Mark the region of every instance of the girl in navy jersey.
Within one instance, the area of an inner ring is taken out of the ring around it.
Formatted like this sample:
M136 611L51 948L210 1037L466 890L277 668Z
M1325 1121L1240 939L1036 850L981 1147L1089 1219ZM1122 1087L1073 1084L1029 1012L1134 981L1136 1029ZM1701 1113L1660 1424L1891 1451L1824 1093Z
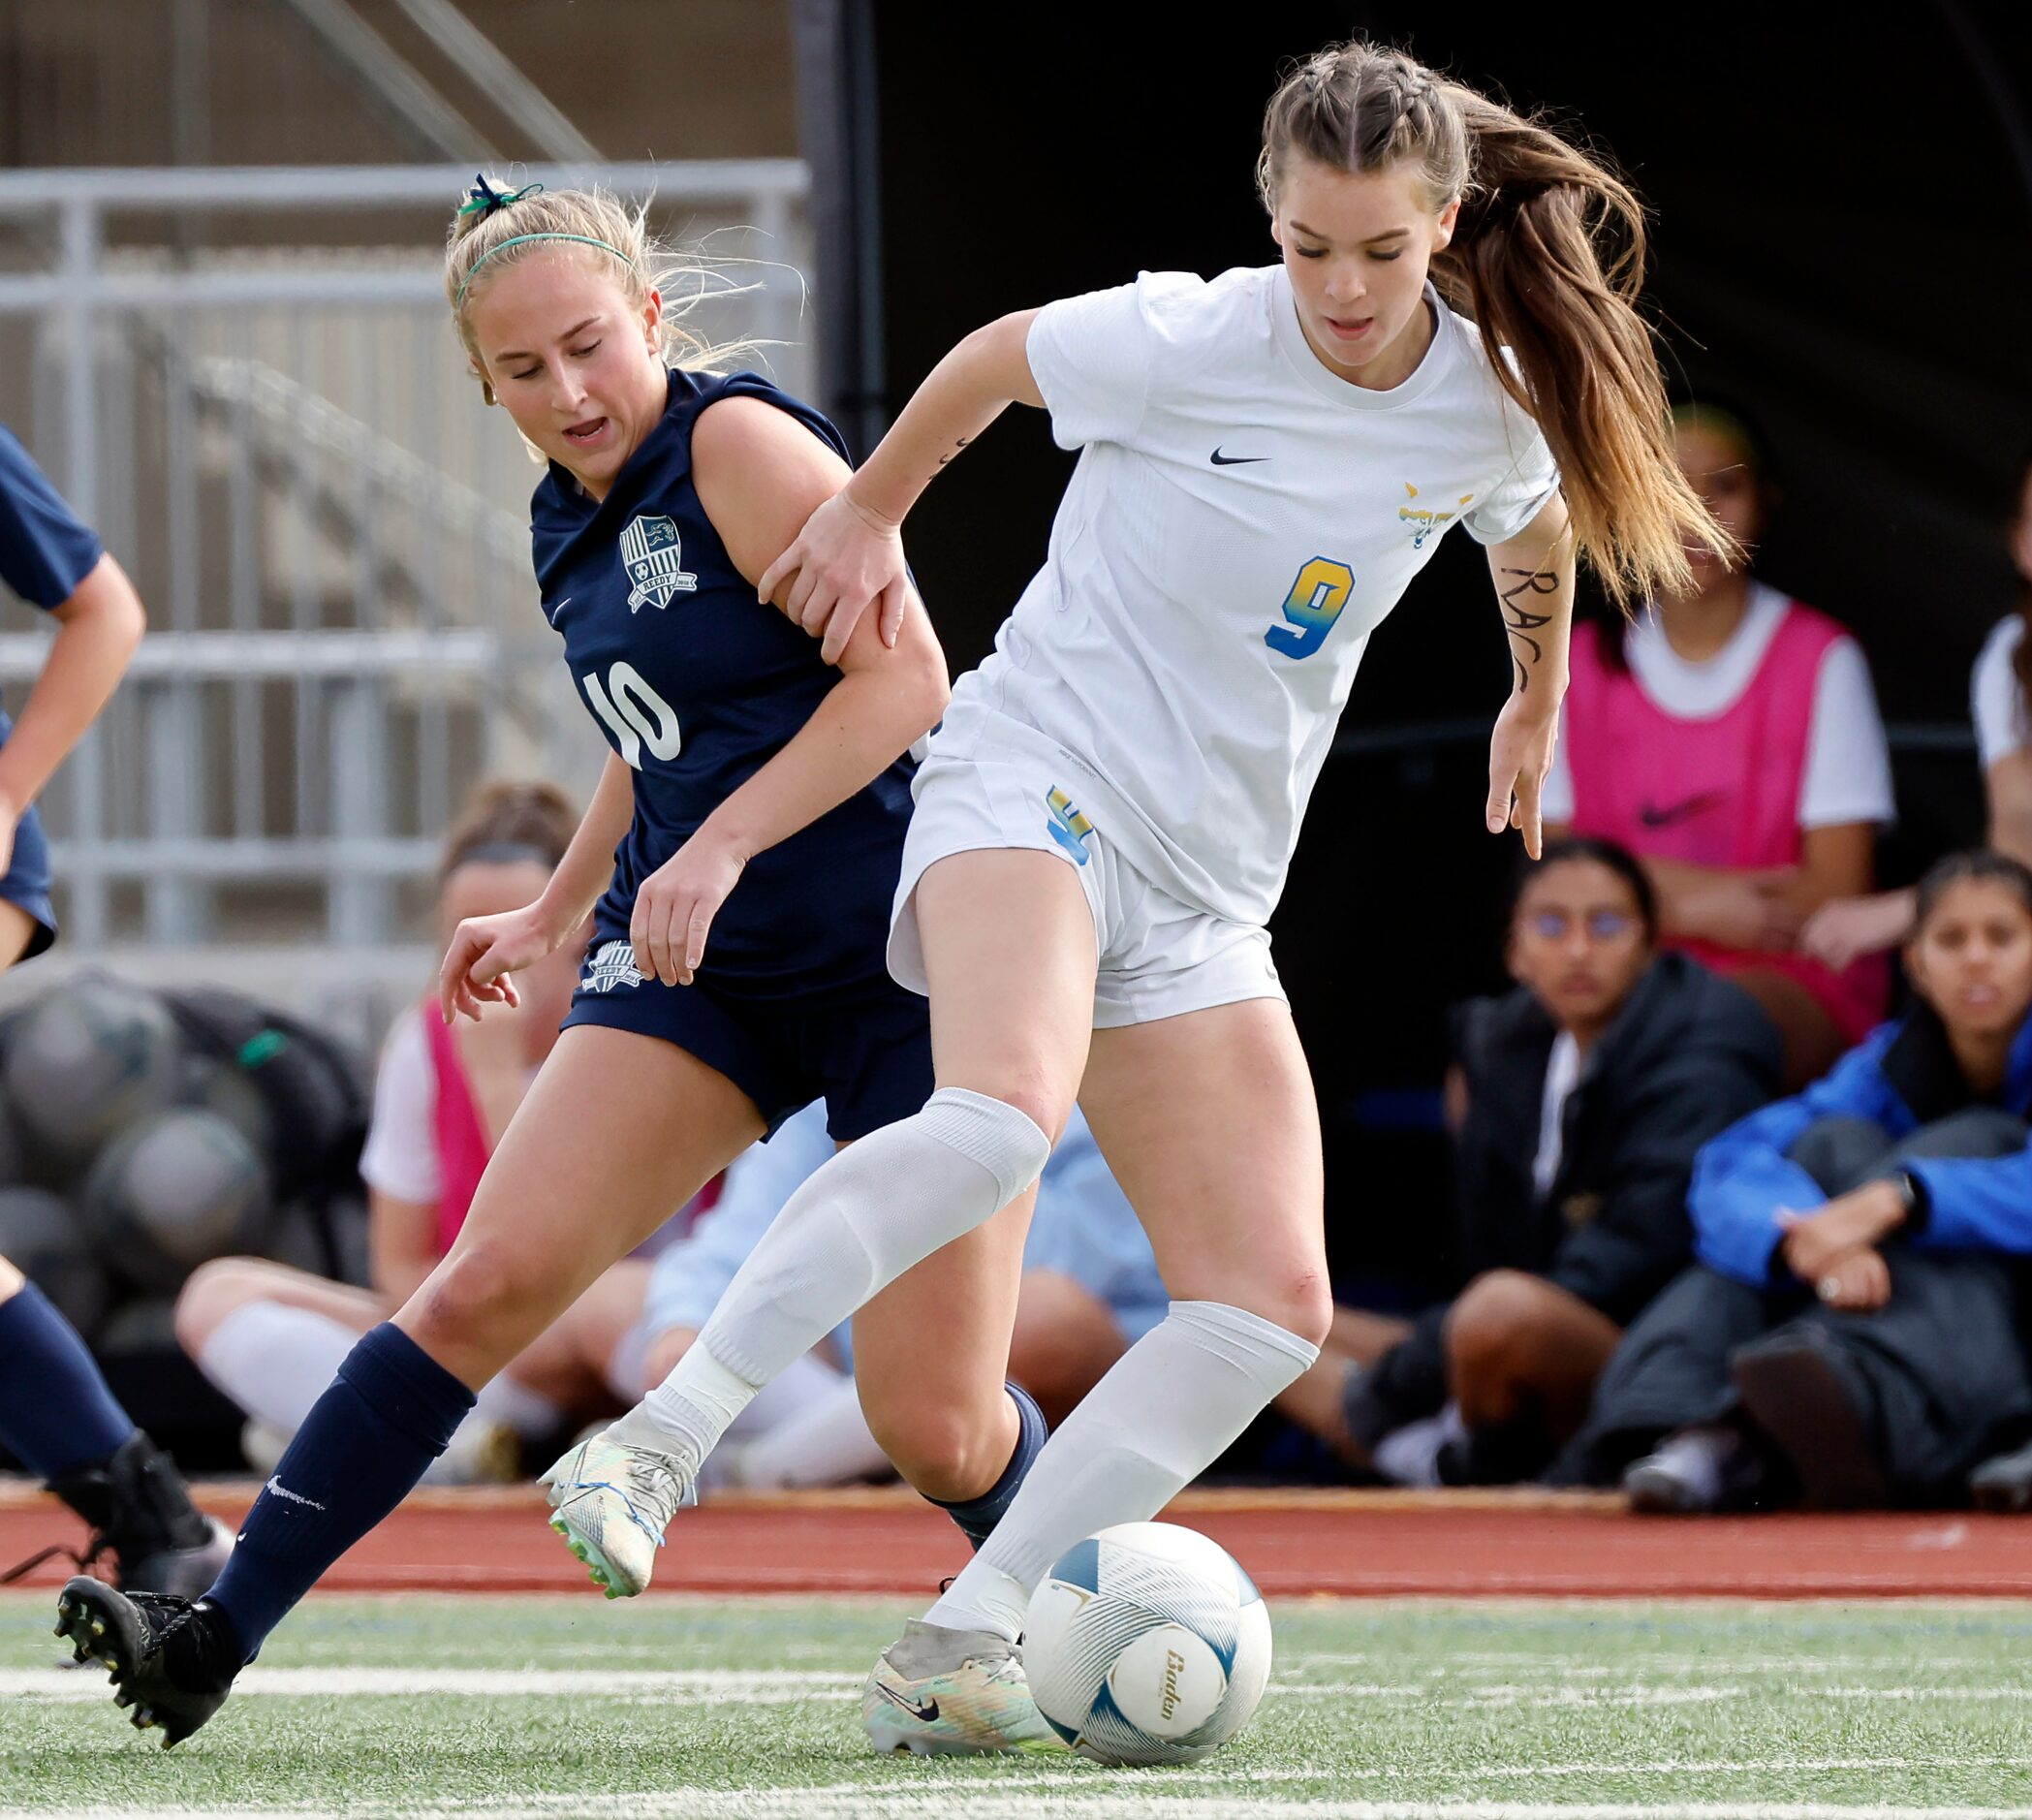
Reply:
M1491 742L1487 826L1518 825L1532 853L1562 692L1577 545L1621 601L1687 577L1686 543L1735 550L1672 463L1660 372L1635 299L1644 260L1641 206L1602 167L1549 133L1396 53L1354 43L1298 67L1268 106L1259 175L1282 263L1212 279L1174 272L1008 317L970 335L931 373L864 467L762 579L837 649L904 575L899 523L933 476L1015 400L1048 409L1058 442L1083 449L1040 571L982 669L962 682L919 780L891 942L891 968L931 997L939 1082L975 1090L1010 1151L1059 1131L1075 1093L1148 1233L1173 1302L1047 1442L995 1531L933 1611L879 1662L862 1711L877 1747L958 1751L1028 1747L1047 1740L1014 1648L1031 1587L1065 1548L1105 1525L1152 1516L1312 1362L1329 1321L1317 1109L1264 928L1365 641L1455 521L1486 548L1516 673ZM1021 1231L991 1218L1014 1198L982 1175L922 1210L907 1196L944 1151L914 1117L833 1159L793 1197L672 1374L621 1428L652 1417L682 1478L741 1401L864 1295L943 1242L961 1240L896 1287L857 1370L875 1431L947 1424L960 1448L1005 1359Z
M128 1598L82 1576L64 1590L62 1628L110 1668L122 1702L174 1743L216 1711L238 1670L323 1570L411 1490L487 1381L613 1264L741 1151L803 1104L823 1096L841 1143L920 1112L934 1088L923 1005L886 977L882 949L915 766L906 755L936 720L949 695L943 654L903 581L894 593L904 630L891 644L871 625L826 662L816 642L758 595L758 579L848 471L839 438L822 417L751 374L719 377L666 319L641 220L602 194L498 191L483 178L453 223L447 292L476 377L548 464L532 508L537 578L576 685L612 748L589 809L541 897L522 909L461 923L443 961L440 1007L446 1019L518 1000L514 978L593 919L592 948L563 1033L495 1149L452 1250L390 1321L366 1333L307 1418L247 1518L234 1561L200 1602ZM980 1152L978 1095L943 1093L927 1109L961 1152ZM580 1453L558 1469L563 1483L612 1476ZM597 1533L582 1547L604 1573Z

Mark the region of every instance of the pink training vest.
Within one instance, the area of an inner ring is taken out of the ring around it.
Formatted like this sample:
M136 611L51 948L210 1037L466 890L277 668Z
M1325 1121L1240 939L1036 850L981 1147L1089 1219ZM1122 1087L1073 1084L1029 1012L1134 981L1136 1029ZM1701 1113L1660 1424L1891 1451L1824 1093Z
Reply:
M1640 855L1718 868L1752 869L1798 864L1803 846L1798 814L1820 665L1844 631L1835 621L1797 602L1791 601L1748 687L1726 711L1710 719L1681 719L1654 704L1632 674L1609 669L1594 623L1574 628L1564 729L1574 794L1573 832L1612 839ZM1757 966L1781 972L1800 982L1851 1042L1860 1041L1885 1015L1889 979L1883 957L1866 957L1839 975L1804 955L1726 949L1698 939L1672 943L1723 974Z
M434 998L423 1005L422 1020L434 1071L436 1088L433 1118L441 1184L438 1206L437 1239L440 1255L449 1251L467 1215L489 1156L489 1145L452 1030L443 1022Z

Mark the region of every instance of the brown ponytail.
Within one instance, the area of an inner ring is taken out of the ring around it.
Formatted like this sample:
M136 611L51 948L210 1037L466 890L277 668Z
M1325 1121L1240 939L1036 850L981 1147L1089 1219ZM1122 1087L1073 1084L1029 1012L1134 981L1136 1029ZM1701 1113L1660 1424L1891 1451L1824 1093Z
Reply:
M1293 150L1342 172L1375 172L1408 159L1420 165L1427 204L1436 211L1457 198L1461 206L1451 244L1434 257L1432 278L1451 305L1476 320L1496 376L1506 392L1538 421L1559 468L1578 545L1617 605L1691 586L1685 545L1698 542L1731 562L1742 553L1689 487L1673 456L1663 383L1649 329L1637 309L1647 250L1642 207L1629 188L1599 162L1547 129L1395 51L1358 41L1320 51L1287 77L1266 109L1258 185L1271 208L1286 159Z

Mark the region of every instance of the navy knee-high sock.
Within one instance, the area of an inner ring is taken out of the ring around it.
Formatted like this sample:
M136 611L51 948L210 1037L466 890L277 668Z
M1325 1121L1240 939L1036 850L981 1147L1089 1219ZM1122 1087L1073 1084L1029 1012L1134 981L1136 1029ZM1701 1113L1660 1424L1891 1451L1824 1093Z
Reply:
M38 1477L50 1480L109 1459L136 1431L135 1425L115 1399L78 1334L31 1282L0 1304L0 1442Z
M475 1395L391 1323L382 1323L364 1335L343 1362L333 1382L310 1411L244 1522L234 1553L208 1595L230 1617L244 1660L252 1660L266 1636L340 1554L377 1524L419 1481L475 1402Z
M1011 1460L992 1488L974 1499L954 1501L927 1500L946 1510L978 1551L1016 1495L1032 1463L1048 1436L1048 1428L1040 1406L1024 1389L1011 1381L1005 1387L1018 1413L1019 1431Z

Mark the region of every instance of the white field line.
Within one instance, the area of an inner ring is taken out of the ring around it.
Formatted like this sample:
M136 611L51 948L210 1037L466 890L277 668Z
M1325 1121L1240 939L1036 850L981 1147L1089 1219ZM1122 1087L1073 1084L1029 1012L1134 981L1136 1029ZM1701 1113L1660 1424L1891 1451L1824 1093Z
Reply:
M336 1667L251 1668L236 1682L235 1695L308 1698L414 1697L610 1699L632 1704L662 1703L768 1706L851 1701L864 1684L862 1675L812 1670L461 1670ZM1452 1697L1438 1698L1433 1682L1273 1681L1270 1697L1412 1703L1458 1710L1635 1709L1704 1705L1768 1696L1770 1690L1731 1684L1685 1683L1559 1686L1510 1681L1465 1684ZM1860 1701L1985 1703L2032 1702L2032 1681L2008 1685L1922 1687L1817 1686L1798 1690L1802 1697ZM88 1703L107 1698L107 1681L97 1671L0 1669L0 1697L62 1704Z
M374 1804L323 1806L70 1808L77 1820L272 1820L285 1815L306 1820L330 1813L337 1820L381 1820L384 1815L464 1816L471 1820L542 1820L613 1806L644 1820L798 1820L815 1813L862 1820L915 1820L951 1815L970 1820L2032 1820L2032 1807L1772 1802L1691 1802L1547 1803L1485 1800L1385 1800L1332 1799L1288 1802L1246 1795L1234 1788L1206 1795L1069 1791L1062 1784L1042 1799L976 1781L933 1789L859 1785L833 1793L792 1788L735 1791L693 1787L619 1795L521 1798L502 1802Z

